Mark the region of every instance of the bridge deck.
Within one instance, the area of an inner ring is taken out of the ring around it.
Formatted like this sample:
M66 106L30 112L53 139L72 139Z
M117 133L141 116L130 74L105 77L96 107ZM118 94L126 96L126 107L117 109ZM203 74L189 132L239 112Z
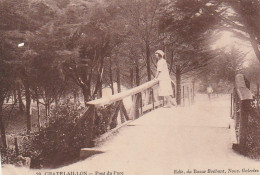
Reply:
M118 134L99 147L105 152L93 156L85 160L59 169L58 171L64 171L68 172L75 171L87 171L94 175L96 171L101 172L113 171L124 172L125 175L162 174L162 175L175 174L173 170L199 170L216 169L228 171L229 168L241 171L241 167L250 168L254 168L258 167L259 162L254 161L244 157L234 152L231 148L230 130L228 129L229 121L229 105L230 101L228 96L223 96L213 99L210 103L204 96L204 102L200 101L193 106L188 107L169 108L161 108L146 114L140 118L132 122L120 130Z
M248 159L235 153L231 148L230 130L228 129L229 121L229 105L230 101L228 96L222 96L209 102L206 98L195 105L190 107L166 108L160 108L147 114L123 128L119 131L118 135L113 138L101 147L105 152L90 158L77 164L66 167L69 169L80 166L81 168L85 167L87 170L100 171L122 171L126 174L173 174L174 170L179 170L195 169L202 170L210 168L215 169L232 168L236 169L238 166L243 167L248 164L245 168L250 167L248 163L252 164L253 160Z

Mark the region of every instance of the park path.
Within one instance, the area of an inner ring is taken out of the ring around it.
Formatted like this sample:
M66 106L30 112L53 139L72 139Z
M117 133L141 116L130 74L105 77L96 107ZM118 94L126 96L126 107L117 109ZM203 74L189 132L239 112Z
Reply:
M225 170L226 174L232 174L228 171L232 169L233 174L260 174L260 163L259 161L255 161L240 155L232 150L229 126L230 104L230 97L226 95L222 95L214 98L210 101L204 96L199 96L195 105L175 108L160 108L148 113L124 127L120 129L118 133L99 147L105 153L97 154L85 160L54 170L41 170L42 174L46 172L86 172L90 175L103 175L102 172L119 172L123 172L124 175L163 175L182 174L177 172L191 170L192 174L210 174L208 173L194 173L194 171L204 171L212 170L212 174L223 174L221 170ZM242 173L242 168L254 170L254 169L259 171L258 173ZM36 171L30 171L30 174L36 174ZM220 173L213 173L216 169ZM4 170L8 172L8 167Z

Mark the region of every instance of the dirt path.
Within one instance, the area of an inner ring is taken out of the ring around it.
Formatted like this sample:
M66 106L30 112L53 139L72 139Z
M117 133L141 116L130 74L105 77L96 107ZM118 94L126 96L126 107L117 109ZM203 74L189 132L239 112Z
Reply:
M229 96L222 96L212 99L210 103L204 96L198 99L196 105L169 109L165 108L161 108L147 114L125 127L121 129L119 133L100 147L104 152L82 161L65 167L53 170L42 170L41 173L52 172L78 172L78 175L82 174L87 171L89 175L101 175L103 171L105 174L109 171L119 175L121 171L125 175L151 175L192 174L260 174L260 162L249 159L234 152L231 148L230 130L228 129L229 121ZM12 171L9 167L5 167L3 175L9 174L8 172ZM22 170L35 175L36 171L20 169L18 175ZM252 172L242 172L243 168L252 170ZM190 169L191 173L186 172ZM254 173L254 170L259 172Z

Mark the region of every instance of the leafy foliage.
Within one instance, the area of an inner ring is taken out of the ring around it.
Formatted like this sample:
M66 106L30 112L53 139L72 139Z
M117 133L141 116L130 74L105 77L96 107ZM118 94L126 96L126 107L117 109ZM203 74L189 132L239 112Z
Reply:
M19 151L23 156L32 158L31 168L54 167L60 166L78 159L80 149L86 146L90 139L87 136L88 131L89 133L87 122L82 122L82 115L81 115L84 110L84 108L74 105L70 103L66 103L66 104L58 106L52 109L51 112L48 125L43 127L41 127L40 131L24 137L21 145L19 145ZM106 108L102 108L97 111L97 115L95 121L94 130L94 134L96 137L104 133L109 129L110 119L111 114L115 111L115 107L116 106L112 105ZM16 156L15 150L10 148L6 149L1 146L2 158L2 163L14 163Z
M79 125L80 116L81 109L73 105L67 104L63 106L58 106L54 108L51 112L48 126L42 127L40 131L31 135L28 139L22 146L22 153L24 156L28 156L32 158L32 167L37 168L44 166L56 166L69 160L77 158L80 148L84 147L87 139L85 135L87 131L83 124Z
M205 81L212 80L224 86L233 79L235 73L240 72L243 55L238 52L226 53L222 51L218 51L219 56L212 54L209 44L209 39L214 31L222 29L231 30L241 38L247 39L251 44L258 58L260 58L259 45L259 19L259 0L222 1L208 0L199 1L189 0L174 0L166 2L159 0L133 1L124 0L108 1L62 0L0 0L0 33L1 37L0 44L0 97L1 137L5 137L5 130L2 118L2 105L5 99L20 93L20 101L26 95L26 111L28 115L28 129L30 125L30 115L29 110L31 102L31 98L44 105L47 112L54 102L58 105L60 98L70 94L82 94L85 103L90 100L102 96L102 87L107 86L113 86L114 81L118 83L118 88L122 84L127 87L133 87L139 85L143 82L151 79L156 67L156 61L151 54L156 50L160 49L165 50L171 74L186 77L195 77L204 70L210 71ZM46 113L46 119L50 117L49 124L38 133L33 134L24 146L24 154L31 156L35 161L35 167L56 161L67 160L74 157L74 152L78 153L79 148L84 144L84 127L77 124L80 112L71 105L57 106L50 114ZM98 110L98 116L95 120L95 135L99 135L107 131L111 121L106 115L113 113L114 107ZM226 11L230 8L234 9L232 15ZM16 47L21 42L25 43L24 47ZM57 160L53 159L52 155L56 155ZM9 154L12 158L12 150ZM54 142L55 138L59 142Z

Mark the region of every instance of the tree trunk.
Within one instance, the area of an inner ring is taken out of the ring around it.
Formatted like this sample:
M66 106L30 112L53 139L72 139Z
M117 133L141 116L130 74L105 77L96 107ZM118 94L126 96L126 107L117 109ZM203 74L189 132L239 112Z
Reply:
M17 100L17 97L16 90L13 90L13 101L11 102L15 103L13 102Z
M50 114L50 99L48 97L46 106L46 110L47 118Z
M0 109L0 123L1 137L2 143L4 148L7 148L6 135L4 123L3 119L3 115L2 110L3 112L2 108L3 108L1 104Z
M148 43L146 43L146 56L147 70L148 81L152 80L151 79L151 66L150 63L151 65L150 60L150 47Z
M173 49L171 52L171 56L170 59L171 57L170 64L170 68L169 72L171 75L171 73L173 69L173 64L174 58Z
M103 94L102 96L102 88L103 90L102 86L103 82L101 77L99 83L98 94L99 98L102 98Z
M259 91L259 87L260 87L258 83L257 86L257 93L256 91L257 95L256 93L257 101L257 105L256 103L257 109L257 113L259 110L259 98L260 96Z
M142 95L143 94L139 93L135 95L137 96L136 97L135 110L136 110L135 113L135 118L139 118L140 117L139 108L142 108ZM141 112L142 114L142 109Z
M48 122L48 108L47 110L48 106L47 108L47 103L45 103L45 111L46 123L47 126Z
M37 107L37 111L38 125L39 130L41 126L40 121L40 113L39 100L38 90L37 87L35 91L36 95L36 99Z
M257 84L257 97L259 97L259 84Z
M185 95L186 97L185 88L183 85L183 91L182 89L183 95L183 106L185 106Z
M140 77L139 73L140 75L139 70L139 63L137 59L135 61L136 66L135 64L135 70L136 74L135 72L136 76L136 86L139 86L140 84Z
M195 101L195 81L193 81L192 84L192 103L196 102Z
M116 60L116 66L117 82L117 88L119 90L117 90L119 94L121 91L121 84L120 69L118 59L117 57ZM123 123L125 122L124 115L123 111L122 111L124 107L125 109L124 105L123 100L121 100L119 106L120 116L122 124ZM127 115L126 117L128 117Z
M49 121L50 109L50 99L47 97L46 96L45 109L46 123L50 122Z
M37 109L38 123L38 127L40 130L41 125L40 120L40 109L39 104L39 100L38 97L36 103L37 101Z
M20 112L24 112L24 109L25 107L22 101L22 98L20 86L18 86L17 91L18 96L19 108Z
M116 67L117 81L117 90L119 94L121 91L121 84L120 73L120 69L119 65L118 58L116 58Z
M110 56L109 62L110 60L109 73L110 81L112 93L112 96L114 94L114 90L113 81L113 77L112 64L112 59Z
M97 80L95 88L93 95L97 98L101 98L102 96L102 80L101 82L100 78L99 76L99 80Z
M139 94L136 94L135 107L135 118L139 118L140 114L139 113L140 102L141 104L140 100L142 100L141 93L137 93ZM136 86L139 86L140 84L140 75L139 64L138 59L135 59L135 68L136 82Z
M123 102L122 101L121 110L124 115L127 121L128 119L129 121L129 116Z
M26 101L26 110L27 126L27 133L28 135L31 131L31 116L30 112L31 104L31 98L30 93L28 80L26 80L28 79L24 80L25 93Z
M110 129L111 129L115 128L118 124L117 119L118 113L120 109L121 101L118 101L117 103L116 101L115 108L116 109L114 114L112 115L110 119L109 124Z
M91 93L90 95L90 89L86 87L83 85L82 84L81 88L84 99L85 106L87 102L91 99L90 97Z
M75 89L73 92L74 104L77 104L78 99L78 95Z
M100 67L99 68L98 73L99 73L97 82L95 87L94 94L95 95L100 98L102 97L102 80L103 76L104 62L104 57L101 57Z
M134 86L133 81L134 83L134 73L132 68L130 68L130 84L132 89Z
M177 89L176 99L177 105L181 105L181 77L180 66L178 65L176 65L176 91Z
M176 86L172 81L173 93L173 97L176 98Z
M10 94L9 94L6 99L6 103L8 103L10 99Z
M253 34L249 34L250 36L250 42L253 48L255 54L259 61L260 63L260 54L259 47L256 40L255 41L255 36Z

